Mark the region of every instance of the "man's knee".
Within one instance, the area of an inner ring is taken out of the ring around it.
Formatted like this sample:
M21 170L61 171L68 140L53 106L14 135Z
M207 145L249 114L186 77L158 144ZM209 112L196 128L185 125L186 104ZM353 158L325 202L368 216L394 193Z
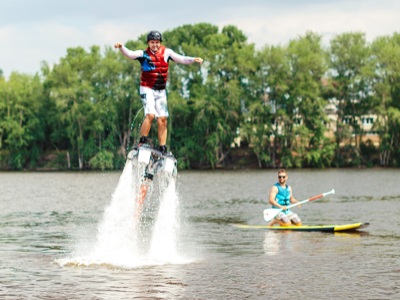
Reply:
M150 122L152 122L154 120L155 116L155 114L147 114L145 118Z
M302 221L300 220L293 221L293 219L291 223L296 226L301 226L302 225Z
M157 120L158 124L162 126L166 126L167 124L167 117L161 117L157 118Z
M285 227L290 226L291 224L290 220L287 218L282 218L282 219L278 221L280 226Z
M297 226L301 226L302 224L302 220L298 217L296 217L292 219L291 222L292 223Z

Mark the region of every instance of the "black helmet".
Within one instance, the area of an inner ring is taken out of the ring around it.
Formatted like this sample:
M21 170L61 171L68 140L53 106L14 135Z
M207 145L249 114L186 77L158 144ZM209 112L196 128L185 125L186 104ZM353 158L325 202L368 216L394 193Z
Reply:
M150 31L147 36L147 42L149 42L151 40L160 40L161 43L162 41L162 36L160 32L158 31L152 30L154 31Z

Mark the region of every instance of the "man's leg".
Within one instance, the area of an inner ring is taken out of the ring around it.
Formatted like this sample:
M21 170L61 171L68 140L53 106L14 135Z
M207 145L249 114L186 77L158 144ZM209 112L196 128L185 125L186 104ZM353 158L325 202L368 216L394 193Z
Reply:
M139 144L147 143L147 136L151 128L152 121L153 121L156 115L155 103L154 92L152 89L145 87L140 86L140 94L141 98L144 108L145 118L142 125L141 130L141 135L140 139Z
M159 144L160 146L165 145L166 145L167 135L167 117L159 117L158 119L157 117L158 129L158 134Z
M278 222L274 217L268 224L268 226L273 226L273 225L278 223Z
M283 218L278 220L274 218L275 219L273 219L269 222L268 226L273 226L275 224L279 224L281 226L286 227L291 225L291 223L289 219L286 216L284 217Z
M151 128L152 121L154 120L155 116L154 114L147 114L143 122L141 129L141 135L147 137L148 134Z
M167 99L166 92L165 90L161 90L156 92L155 102L155 106L157 114L156 115L158 126L159 149L163 154L167 154L166 139L167 141L167 118L169 115L167 105Z
M290 220L292 224L296 226L300 226L302 225L302 221L297 214L294 214L294 216L292 216Z

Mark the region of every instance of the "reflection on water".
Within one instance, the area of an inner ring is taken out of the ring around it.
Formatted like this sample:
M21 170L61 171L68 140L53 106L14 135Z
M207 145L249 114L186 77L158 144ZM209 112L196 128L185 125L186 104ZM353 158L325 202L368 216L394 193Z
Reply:
M362 241L361 238L369 236L369 232L360 231L354 232L306 232L276 231L270 231L266 230L263 247L265 254L270 256L286 254L287 255L295 253L307 253L309 250L309 243L314 244L312 250L316 252L327 253L327 252L338 253L347 253L352 252L353 249L362 245ZM315 235L321 235L320 237L316 237ZM334 241L332 244L332 236Z
M266 206L269 188L276 180L276 171L246 171L182 172L178 181L179 190L180 232L177 243L186 256L194 258L193 263L132 266L124 266L124 259L120 256L120 266L110 263L85 266L63 267L52 262L71 256L77 248L90 248L95 242L105 210L109 206L121 172L91 173L0 173L0 262L0 299L245 299L393 299L397 295L400 278L398 263L400 252L400 223L397 213L400 209L399 170L290 170L290 182L296 198L301 199L335 188L337 194L323 201L307 204L296 210L306 224L345 224L357 222L370 222L371 226L359 232L335 233L246 230L230 226L230 223L263 224L262 211ZM166 243L161 237L153 245L152 253L162 253ZM150 242L154 226L148 217L148 232L142 237ZM122 234L117 243L125 244ZM182 243L191 247L181 247Z
M348 232L335 232L333 233L336 237L348 239L346 238L358 238L370 236L369 231L350 231Z
M270 255L290 254L291 252L296 251L296 243L295 238L299 235L294 235L290 236L290 233L285 231L280 232L270 231L265 231L265 237L263 245L265 254Z

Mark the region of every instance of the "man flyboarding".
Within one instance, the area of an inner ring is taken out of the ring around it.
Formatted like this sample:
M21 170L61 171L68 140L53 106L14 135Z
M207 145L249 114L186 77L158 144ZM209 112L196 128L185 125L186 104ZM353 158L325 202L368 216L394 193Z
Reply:
M293 197L291 187L286 184L288 178L287 173L284 169L280 169L278 173L278 182L271 188L269 198L270 203L274 209L282 209L283 211L278 214L275 218L270 221L268 225L272 226L277 223L281 226L288 226L292 225L301 226L302 222L298 215L286 208L290 203L294 204L300 202ZM298 207L302 206L300 204Z
M183 64L191 64L195 62L202 65L203 59L199 57L196 58L187 56L182 56L176 53L172 50L161 45L162 39L161 33L153 30L148 33L147 38L148 49L144 50L131 51L118 42L113 47L119 48L122 54L128 58L139 61L141 65L141 71L140 94L144 108L145 116L141 129L141 136L139 141L139 145L148 143L147 136L150 130L152 121L156 118L158 126L159 149L162 154L167 154L166 139L167 141L167 118L169 115L167 107L166 86L169 62L169 60Z
M119 48L122 54L128 58L139 61L141 65L141 70L140 95L144 107L145 117L141 129L141 136L138 145L128 155L128 159L137 162L139 153L142 145L148 143L147 136L151 128L152 121L156 118L158 126L159 149L163 157L161 161L158 153L146 166L145 174L139 190L137 201L137 208L135 212L135 219L139 221L139 215L149 187L148 183L153 180L153 176L157 171L162 170L173 174L174 162L171 158L166 158L167 150L166 144L167 136L167 118L169 115L167 105L166 88L169 60L184 64L198 63L202 65L203 59L199 57L196 58L192 57L179 55L172 50L161 45L162 39L161 33L157 31L150 31L147 36L148 49L144 50L131 51L118 42L113 47Z

